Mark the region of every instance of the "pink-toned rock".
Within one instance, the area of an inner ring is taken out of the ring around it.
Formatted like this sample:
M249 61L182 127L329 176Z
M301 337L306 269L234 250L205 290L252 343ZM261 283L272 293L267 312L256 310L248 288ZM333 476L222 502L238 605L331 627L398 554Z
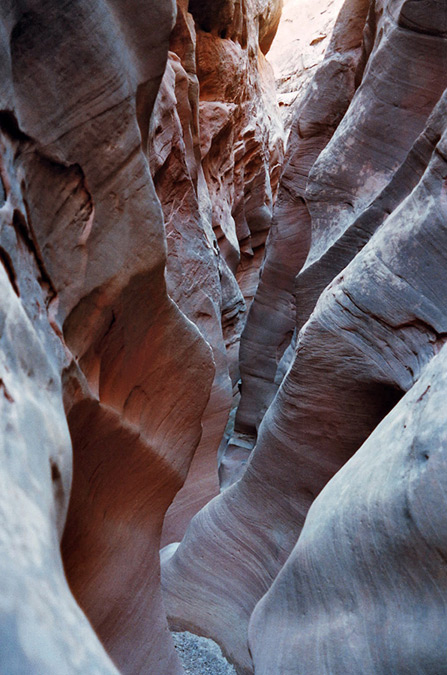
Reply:
M211 345L216 366L216 374L210 399L202 421L203 435L185 485L174 502L165 520L163 543L181 540L190 518L218 492L217 456L239 381L238 352L240 335L246 318L246 304L251 302L255 290L282 159L282 129L276 104L272 72L262 53L273 37L280 16L280 2L248 3L243 12L229 2L217 10L204 3L179 2L177 22L171 38L171 52L151 124L150 143L150 163L156 189L164 212L168 246L167 282L170 295Z
M282 135L267 54L279 24L280 0L146 2L65 3L9 0L0 9L0 444L0 672L9 673L141 673L182 675L164 610L172 627L214 638L241 674L323 673L444 673L447 667L443 622L445 618L445 434L443 424L447 328L446 192L447 26L443 5L429 0L346 0L324 59L296 110L288 154L274 211L282 154ZM224 485L233 484L209 502L217 490L217 454ZM242 342L239 374L239 339L248 306L252 306ZM159 584L162 542L175 542L162 550L164 597ZM268 234L260 284L255 288ZM241 403L235 412L240 373ZM309 47L322 48L319 34Z
M295 278L305 262L310 247L311 235L311 219L305 198L308 174L316 159L331 138L347 109L357 86L356 76L361 65L363 31L369 2L357 1L346 3L338 19L324 60L316 74L312 84L296 109L277 201L275 207L265 258L263 262L260 281L241 341L240 353L241 397L236 414L234 431L226 449L220 470L222 484L226 487L239 478L245 469L247 459L255 444L259 425L274 396L281 381L278 371L281 361L291 341L296 322L295 309Z
M303 674L361 672L402 674L408 672L441 673L446 671L447 652L443 631L445 613L447 534L443 507L447 486L447 440L442 412L447 392L447 351L445 347L423 373L421 379L378 427L355 455L329 483L311 507L298 543L269 591L256 608L250 624L250 643L257 674L293 672L298 662Z
M292 125L294 114L294 106L298 99L304 95L329 45L331 36L337 16L345 0L284 0L281 21L270 51L267 58L273 67L277 86L277 93L279 105L286 129Z
M12 154L9 182L16 181L18 211L5 210L9 234L16 230L22 240L14 246L27 248L37 263L21 302L53 338L43 351L61 353L51 379L42 353L34 368L23 360L14 366L15 373L39 371L44 393L52 390L56 440L42 443L42 476L31 469L29 479L36 482L24 528L42 521L48 530L42 538L49 562L48 577L38 578L40 562L29 576L30 596L43 592L39 583L47 584L50 609L59 589L64 600L60 610L48 615L48 622L65 623L74 643L67 649L61 640L62 626L52 629L44 620L42 632L53 636L56 651L41 657L47 638L32 652L27 642L40 643L40 620L29 623L43 601L36 602L27 618L29 628L12 624L9 633L19 672L113 672L113 668L64 585L54 522L63 530L70 482L70 444L60 417L62 370L65 408L73 444L73 483L62 545L65 570L72 590L110 655L122 672L141 672L142 668L168 675L182 671L169 634L160 592L158 552L164 513L183 482L201 435L201 417L209 397L214 371L210 351L196 327L186 319L168 295L164 275L166 252L162 213L149 172L145 154L151 111L165 67L175 8L171 3L125 3L110 1L93 8L86 1L64 6L29 2L2 7L4 26L1 105L4 130L17 146ZM4 254L12 290L18 293L15 255ZM54 489L62 505L51 513L51 461ZM30 557L39 555L38 542L29 541ZM43 300L29 290L41 283ZM36 402L33 420L38 426L40 410ZM38 445L47 424L35 436ZM62 464L51 458L60 451ZM15 569L4 580L16 578ZM81 653L75 662L76 644Z
M420 12L421 30L402 30L402 19L414 4L401 2L399 13L391 2L381 18L370 11L364 35L363 55L356 73L360 84L337 130L311 167L304 196L310 215L311 245L304 271L321 260L320 281L327 280L319 292L309 288L310 300L305 307L297 306L299 332L293 361L279 390L260 425L256 445L242 478L208 505L194 518L180 546L163 566L163 584L170 622L178 628L191 628L218 641L242 674L254 669L247 646L247 624L257 602L265 594L294 547L312 501L328 481L355 452L404 393L411 388L445 339L447 309L445 295L437 292L446 282L443 182L445 174L442 142L433 153L442 129L432 133L443 116L437 109L424 134L418 138L447 83L445 69L446 41L443 35L427 34L425 12ZM263 659L262 637L250 641L261 653L255 664L256 672L275 672L276 666L290 670L293 659L285 636L277 658ZM366 211L378 217L361 239L355 225ZM340 21L360 20L360 5L351 3ZM415 53L421 54L420 70L407 68ZM380 209L387 204L394 210L380 229L373 233L385 220ZM442 9L432 20L433 27L443 22ZM273 624L269 624L269 646L275 641ZM343 236L346 243L339 258L335 254ZM335 253L330 266L322 264L331 250ZM404 71L410 79L405 97ZM383 138L385 128L391 135Z
M28 215L20 184L21 172L17 156L33 148L33 143L20 132L12 113L0 114L0 171L3 192L0 207L0 532L0 671L4 673L94 673L111 675L117 672L69 589L64 573L59 548L69 502L72 472L72 453L69 432L62 401L61 371L66 361L65 347L52 317L54 294L27 221Z
M180 540L191 517L218 492L217 467L217 450L225 427L232 398L232 389L222 328L222 270L226 263L220 258L216 239L211 226L211 207L196 145L194 139L197 135L197 119L192 111L198 111L196 98L189 100L190 77L175 54L171 53L152 121L153 136L151 154L151 167L156 187L164 209L168 248L167 282L170 294L186 314L198 327L213 349L216 372L211 395L203 420L204 434L195 455L188 482L192 484L192 489L185 485L169 512L165 525L163 539L164 543ZM237 311L245 311L245 305L239 289L234 283L234 293L230 301Z

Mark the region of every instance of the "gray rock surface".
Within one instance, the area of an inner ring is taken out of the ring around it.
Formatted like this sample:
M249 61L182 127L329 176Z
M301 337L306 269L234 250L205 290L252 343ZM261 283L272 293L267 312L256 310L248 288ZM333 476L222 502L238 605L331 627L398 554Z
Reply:
M345 0L325 57L296 110L287 158L273 212L281 155L270 68L265 60L280 19L280 0L218 1L166 2L4 0L0 14L0 672L15 675L142 673L169 675L236 672L240 675L342 675L346 673L447 675L446 395L447 391L447 19L445 3L429 0ZM213 460L239 376L236 354L244 307L251 303L267 231L267 252L241 347L242 392L232 440L222 455L221 474L228 488L196 513L179 545L169 545L161 552L162 596L159 549L165 513L185 479L204 432L188 494L178 513L188 517L218 488Z
M64 574L59 547L67 511L71 484L71 443L62 401L60 370L64 362L64 353L60 341L48 323L45 307L46 293L37 280L38 270L34 256L20 243L19 232L13 229L10 218L16 195L14 187L7 185L7 202L0 210L0 253L4 264L0 264L0 624L0 672L9 675L59 675L63 673L89 673L113 675L117 672L71 593Z
M166 248L162 213L149 171L145 150L151 112L165 66L175 14L174 2L61 2L27 0L0 4L0 111L2 188L0 261L1 281L1 398L2 490L0 671L4 672L63 673L116 671L92 629L122 672L140 672L143 665L164 675L182 672L166 623L159 581L159 545L163 516L185 477L201 434L201 416L208 400L214 369L210 350L197 329L168 297L164 275ZM63 558L72 596L65 581L59 547L62 535ZM93 626L76 604L73 594Z
M418 382L382 422L355 455L329 483L312 505L297 545L269 591L257 606L250 624L250 640L256 674L286 673L299 672L305 675L335 675L360 672L377 675L417 673L428 675L447 673L447 646L444 629L447 613L447 527L445 515L447 488L447 428L445 415L447 395L447 346L424 370Z
M259 283L241 340L240 351L241 397L236 413L234 431L229 441L221 467L222 485L227 487L242 475L248 458L255 444L261 421L275 395L281 380L277 375L282 357L289 345L296 326L295 279L305 263L310 247L312 234L312 221L306 199L306 191L309 173L319 155L329 142L347 110L358 85L358 75L362 59L363 35L368 7L368 1L347 1L336 22L325 57L304 96L296 106L277 199L275 206ZM313 287L309 285L308 294L315 294ZM301 315L301 297L297 309Z
M204 430L197 471L182 517L187 518L218 490L217 453L238 379L237 350L247 300L252 300L279 177L283 140L271 69L265 59L282 12L279 0L255 0L241 4L222 2L221 10L185 1L91 0L7 0L0 6L0 325L1 479L7 487L2 494L0 668L12 672L114 672L108 653L122 672L132 673L147 669L159 675L183 672L169 632L160 591L159 546L165 513L183 484Z
M286 131L292 125L294 113L294 106L299 98L304 95L316 70L323 58L329 43L336 18L345 0L284 0L281 21L270 51L267 58L273 67L277 86L277 95L281 113L284 120Z
M291 218L290 224L307 225L309 253L296 282L296 341L293 361L276 395L258 427L257 441L242 477L196 516L177 550L165 564L162 574L165 599L172 625L204 633L219 642L240 673L294 672L297 662L290 644L292 634L271 622L265 634L257 621L251 641L254 666L247 645L247 625L257 602L267 592L295 546L313 500L336 473L351 458L402 396L414 386L426 367L443 346L447 332L447 253L445 197L446 161L445 101L447 45L444 6L426 2L400 2L372 3L364 28L358 66L353 74L355 93L341 112L343 118L306 170L285 171L279 188L293 194L296 189L308 213L308 220ZM300 629L314 636L314 644L333 619L328 607L313 623L309 609L309 625L300 624ZM368 8L365 3L347 2L339 22L355 26ZM343 654L334 653L331 667L324 671L321 661L311 661L307 672L356 672L356 667L344 668ZM277 261L278 273L273 278L271 294L274 298L283 265L294 264L296 253L290 240L292 259L287 258L287 240ZM298 118L297 138L316 130L327 132L327 127L312 125L313 117ZM384 643L387 629L376 617L367 626ZM385 654L375 662L377 672L394 672ZM384 576L374 587L386 607L387 581ZM253 330L254 343L270 345L265 329ZM277 373L273 349L261 373ZM277 616L287 616L288 600L276 605ZM433 642L435 663L443 664L443 651ZM295 596L294 575L288 575L289 593ZM324 61L314 80L315 86L326 65ZM324 552L321 539L314 559ZM271 332L276 332L279 322L275 317ZM420 663L430 663L420 651ZM262 275L258 293L264 292ZM269 644L269 659L263 644ZM367 603L358 610L368 612ZM355 630L349 639L355 644ZM359 568L358 576L368 572Z
M232 675L236 673L235 669L224 658L220 649L216 643L209 639L197 636L187 632L173 634L175 646L187 675Z

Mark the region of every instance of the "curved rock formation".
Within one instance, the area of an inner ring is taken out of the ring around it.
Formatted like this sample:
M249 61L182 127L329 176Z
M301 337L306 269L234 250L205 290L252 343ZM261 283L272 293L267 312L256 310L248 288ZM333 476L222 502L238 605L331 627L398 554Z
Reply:
M246 316L246 303L250 304L257 282L258 271L270 222L283 151L282 129L277 109L273 76L262 52L268 50L279 20L281 2L235 4L225 1L216 7L213 3L183 2L179 2L177 22L171 37L169 60L151 123L150 142L150 161L156 189L164 211L168 246L167 277L168 291L177 304L198 327L213 349L216 371L211 397L202 420L204 432L184 486L176 498L165 519L163 541L167 544L181 539L191 517L218 492L217 455L239 380L238 355L239 340Z
M66 582L59 549L59 541L63 531L71 486L71 443L63 405L60 373L65 359L63 344L49 323L47 309L53 297L26 226L24 205L14 159L22 141L11 116L2 114L0 120L1 182L4 190L0 211L0 454L0 670L4 673L79 673L92 672L110 675L117 672L73 597Z
M296 110L281 181L283 137L266 55L279 25L281 0L183 0L164 2L5 0L0 9L0 358L0 671L7 673L139 673L182 674L169 627L213 638L242 675L369 673L447 673L447 652L441 627L446 615L445 435L442 416L447 380L447 19L444 3L422 0L345 0L323 61ZM218 491L217 456L224 491L201 508ZM238 357L240 332L249 306L249 314Z
M223 1L217 8L205 3L169 3L104 1L93 8L84 0L62 7L56 3L8 2L2 9L2 39L0 120L7 144L2 152L2 216L7 224L0 256L10 287L45 336L44 353L53 353L46 368L54 368L54 425L67 435L66 421L60 415L61 382L73 449L73 478L68 516L67 503L71 480L70 445L65 437L63 470L51 459L55 494L61 504L50 522L59 524L65 569L71 588L110 655L124 673L149 668L161 675L182 671L169 636L159 588L159 544L164 514L183 482L204 429L186 489L173 507L169 540L180 538L191 515L217 491L217 454L238 380L237 350L247 302L253 296L282 161L282 130L276 105L273 76L265 58L279 22L281 3L276 0L238 4ZM114 670L79 610L70 609L86 638L84 667L89 659L105 671ZM26 285L43 289L27 297L21 290L19 246L24 246L35 267L26 271ZM1 379L6 401L13 398L7 377ZM52 565L59 565L58 589L63 581L59 555L54 550ZM44 670L66 667L48 657ZM76 606L65 588L65 607ZM162 209L149 172L149 164Z
M445 346L426 368L419 381L378 427L358 452L328 484L312 506L297 545L269 591L256 608L250 624L250 644L257 674L296 672L297 663L302 674L371 673L443 673L447 671L447 649L444 637L447 581L447 535L444 511L447 473L446 460L447 437L443 415L447 391L447 350Z
M40 284L46 293L43 300L25 297L22 303L53 337L46 351L61 352L50 388L53 393L57 435L65 444L62 471L55 460L46 463L47 483L52 475L61 510L48 519L47 529L56 517L62 529L70 483L70 448L64 427L59 420L61 371L64 367L64 399L74 450L73 486L63 541L64 565L72 590L121 672L140 672L143 667L166 673L182 672L167 627L160 591L158 550L164 513L183 481L201 434L201 416L208 400L214 370L209 349L193 324L188 322L168 296L163 275L166 255L162 216L145 155L150 115L165 65L175 11L173 4L110 2L94 7L83 1L68 4L19 3L2 7L4 35L2 65L4 72L1 106L5 131L16 142L7 176L21 202L15 211L8 191L5 212L10 233L15 230L36 261L36 270L28 284ZM65 655L71 672L83 672L95 658L104 672L114 671L62 583L62 569L53 528L52 555L48 571L55 570L50 594L62 587L67 621L81 626L75 644L87 633L77 664L72 653ZM6 251L3 256L12 288L19 294L15 257ZM26 639L16 637L10 647L19 656L26 647ZM48 656L48 673L64 662ZM30 654L30 668L39 670L38 654ZM49 376L51 362L40 366L43 380ZM44 445L44 456L54 454L59 446ZM28 514L23 519L38 518L31 503ZM14 399L5 377L5 392ZM32 417L38 424L39 406ZM48 546L49 530L42 545ZM35 440L45 433L46 423Z
M242 478L196 516L179 548L164 565L163 580L169 615L174 626L193 629L218 641L242 673L253 672L246 641L247 625L253 608L272 583L295 544L312 500L415 381L443 342L447 309L441 288L445 288L444 178L443 141L435 148L443 129L432 132L443 117L444 100L429 122L425 134L417 138L446 86L446 40L442 33L434 35L434 25L443 26L443 9L431 17L432 31L422 22L419 30L402 27L403 18L411 11L414 23L418 20L411 3L400 3L398 12L394 3L370 9L364 43L364 75L343 121L312 167L306 187L305 199L311 218L311 249L303 270L320 264L319 293L331 281L313 309L319 289L309 289L310 301L304 306L298 305L298 334L294 360L282 385L262 421L253 455ZM417 53L427 55L420 71L404 68L410 79L406 92L402 84L404 67ZM395 209L365 248L361 248L388 215L380 210L385 204ZM374 133L384 133L385 128L390 134L377 149L371 142ZM366 232L359 222L369 208L367 219L374 218ZM358 238L352 237L352 224L357 223ZM323 267L331 254L332 267Z
M236 414L234 433L229 442L221 468L222 485L226 487L240 477L245 469L246 461L255 444L259 425L278 388L278 368L291 340L296 323L295 308L295 278L305 262L311 243L311 218L305 198L308 174L318 156L330 140L347 109L357 86L362 55L362 36L369 4L364 0L346 2L338 19L324 60L317 72L310 88L296 109L277 200L275 207L259 284L241 340L240 352L241 398Z

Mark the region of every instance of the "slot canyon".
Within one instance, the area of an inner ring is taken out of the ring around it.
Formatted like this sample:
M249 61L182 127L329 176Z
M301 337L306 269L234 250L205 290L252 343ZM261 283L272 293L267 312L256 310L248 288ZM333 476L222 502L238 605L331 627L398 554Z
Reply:
M0 675L447 675L447 0L2 0L0 7Z

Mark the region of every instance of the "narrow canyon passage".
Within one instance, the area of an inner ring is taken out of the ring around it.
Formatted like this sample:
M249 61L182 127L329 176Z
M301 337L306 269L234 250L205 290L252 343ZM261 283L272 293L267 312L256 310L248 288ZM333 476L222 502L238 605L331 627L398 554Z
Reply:
M447 3L443 0L106 0L4 0L0 14L0 675L182 675L447 675L447 521L444 513L447 494L447 190Z

